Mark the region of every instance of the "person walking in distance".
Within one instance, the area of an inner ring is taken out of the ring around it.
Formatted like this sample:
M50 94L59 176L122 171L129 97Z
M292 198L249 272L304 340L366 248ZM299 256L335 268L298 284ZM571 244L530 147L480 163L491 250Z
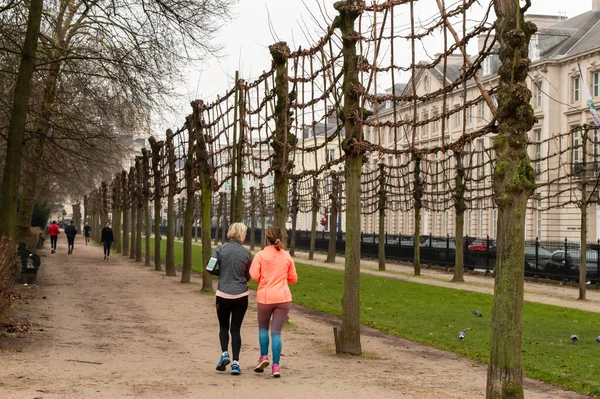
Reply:
M78 231L75 225L73 220L71 220L69 225L66 226L64 230L67 237L68 243L68 254L72 254L73 252L74 246L74 242Z
M250 279L249 271L252 260L250 251L242 245L246 238L247 228L243 223L233 223L229 228L227 236L229 241L225 244L216 248L207 266L207 270L211 273L219 276L218 287L216 294L216 309L220 328L219 333L222 355L216 367L217 371L225 371L228 364L233 360L231 364L231 374L238 376L241 372L239 362L241 346L241 326L248 307L248 297L249 293L247 283ZM230 358L228 350L230 333L232 344L232 357Z
M51 253L55 253L56 252L57 240L59 233L60 235L60 230L57 224L56 225L56 221L52 221L51 225L48 227L47 231L50 236L51 249Z
M114 240L113 232L110 226L110 222L107 222L101 232L101 242L103 243L104 249L104 261L108 261L110 254L110 250L112 243Z
M251 278L259 283L257 294L257 307L259 330L260 356L258 363L254 370L255 372L262 373L269 364L268 356L269 340L269 324L271 328L272 354L273 358L272 377L279 378L281 374L280 367L280 360L282 345L281 334L282 328L290 309L292 298L288 283L294 284L298 279L293 259L285 249L283 241L283 231L277 227L270 227L266 232L267 246L255 255L250 270Z
M88 243L90 238L91 226L89 226L88 222L85 222L84 231L85 241L85 245L89 244Z

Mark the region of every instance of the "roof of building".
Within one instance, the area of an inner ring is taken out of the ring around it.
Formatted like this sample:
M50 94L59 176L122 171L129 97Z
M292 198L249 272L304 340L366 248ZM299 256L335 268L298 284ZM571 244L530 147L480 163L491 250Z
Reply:
M586 52L595 48L600 48L600 11L589 11L575 17L564 20L547 28L541 28L538 33L538 43L541 59L559 59Z

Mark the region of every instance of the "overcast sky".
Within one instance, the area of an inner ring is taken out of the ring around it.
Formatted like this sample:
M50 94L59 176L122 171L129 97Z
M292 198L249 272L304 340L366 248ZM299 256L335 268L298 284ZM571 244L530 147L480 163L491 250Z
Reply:
M236 70L240 71L241 78L251 80L270 67L269 45L279 40L287 41L292 50L300 46L307 47L323 34L318 23L313 20L313 16L319 20L322 27L328 25L324 20L318 5L329 12L329 19L335 15L333 8L334 0L239 0L239 4L234 7L234 20L223 28L217 36L217 41L224 46L224 56L219 59L207 59L204 63L191 66L186 74L185 82L181 82L178 86L179 98L173 101L181 111L154 117L154 128L159 134L169 128L176 128L183 125L185 115L191 111L189 102L194 99L214 100L217 95L225 93L233 84L233 78ZM590 10L592 0L533 0L529 14L565 14L569 18ZM426 19L436 11L433 0L420 0L415 7L418 17ZM443 45L437 37L426 44L427 50L430 54L442 51ZM407 14L407 6L400 6L405 12L396 13L400 27ZM481 7L472 14L473 19L481 18L483 11ZM399 77L399 81L406 82L409 77L408 73ZM313 36L312 40L306 37L306 31ZM421 50L418 55L422 59L425 53ZM473 53L477 50L469 47L469 52ZM384 81L379 90L385 89ZM446 0L447 5L454 2ZM483 5L490 3L482 0ZM272 31L276 34L274 39Z

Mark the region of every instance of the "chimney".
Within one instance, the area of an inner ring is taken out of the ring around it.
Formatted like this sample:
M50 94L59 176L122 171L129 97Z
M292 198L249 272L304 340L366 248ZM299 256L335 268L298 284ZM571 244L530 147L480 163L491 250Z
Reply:
M592 0L592 11L600 11L600 0Z

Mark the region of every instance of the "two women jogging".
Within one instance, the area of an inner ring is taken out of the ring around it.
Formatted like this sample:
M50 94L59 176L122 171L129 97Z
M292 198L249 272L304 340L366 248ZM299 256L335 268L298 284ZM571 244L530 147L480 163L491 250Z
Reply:
M216 304L220 327L219 336L223 353L216 369L223 372L231 361L228 351L229 332L231 333L233 361L230 372L235 375L241 373L239 362L239 354L241 347L240 329L248 304L248 290L247 283L250 278L258 282L257 299L259 330L260 357L254 371L261 374L270 363L268 358L269 342L269 325L271 325L271 342L273 361L271 375L276 378L281 376L280 361L282 344L281 331L290 308L292 299L288 284L298 282L294 263L289 253L284 250L283 231L273 226L266 231L267 245L264 250L257 253L252 262L249 250L242 246L246 236L247 227L241 223L235 223L230 226L228 233L229 242L216 248L207 269L218 263L218 271L212 273L220 276L218 286Z

